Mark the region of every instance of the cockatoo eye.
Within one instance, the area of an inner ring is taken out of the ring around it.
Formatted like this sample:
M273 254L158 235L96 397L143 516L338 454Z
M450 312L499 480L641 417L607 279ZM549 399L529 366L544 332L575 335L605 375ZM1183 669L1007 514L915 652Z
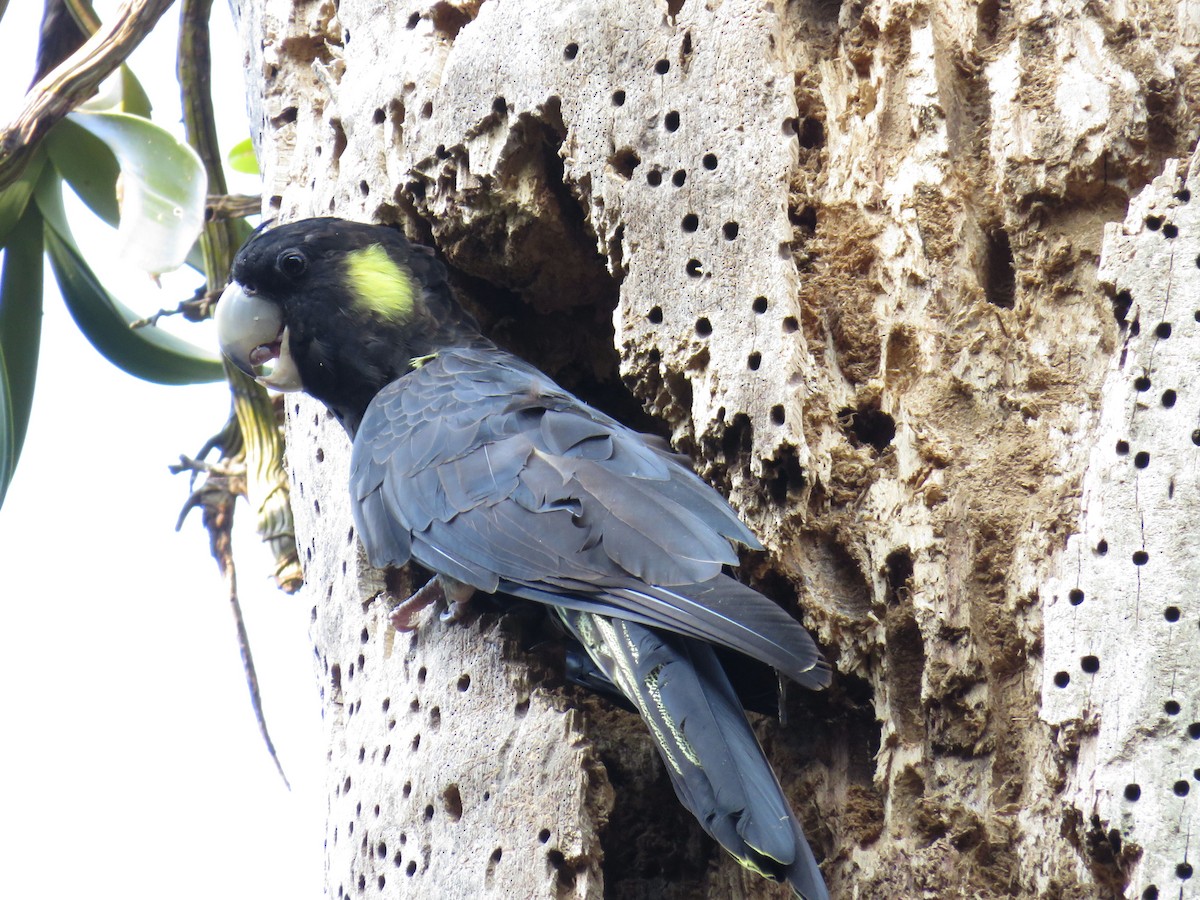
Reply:
M277 259L277 269L289 278L296 278L304 274L308 266L308 261L303 253L295 249L290 249L282 252Z

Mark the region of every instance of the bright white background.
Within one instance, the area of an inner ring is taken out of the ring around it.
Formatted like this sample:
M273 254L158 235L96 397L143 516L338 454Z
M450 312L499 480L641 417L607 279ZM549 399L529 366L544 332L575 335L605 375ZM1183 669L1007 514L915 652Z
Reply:
M188 494L187 477L167 473L182 452L193 456L225 420L230 406L224 386L160 387L136 380L106 363L75 330L48 270L42 349L32 418L21 461L0 515L0 687L0 897L245 898L313 898L323 895L323 750L317 689L307 631L311 600L275 591L246 506L240 505L237 551L241 596L272 736L294 789L285 790L259 738L242 673L233 622L197 510L177 534L173 524ZM246 136L240 48L224 1L214 9L214 94L224 150ZM0 81L0 122L11 121L32 72L41 2L14 0L0 24L5 57ZM173 71L178 5L130 61L154 103L156 123L178 129L178 97ZM187 298L199 279L165 280L163 289L114 262L97 270L126 303L145 314ZM90 260L113 257L115 243L100 225L76 232ZM214 346L210 331L185 325L190 340ZM234 191L258 192L252 181L233 184ZM102 18L116 1L95 3Z

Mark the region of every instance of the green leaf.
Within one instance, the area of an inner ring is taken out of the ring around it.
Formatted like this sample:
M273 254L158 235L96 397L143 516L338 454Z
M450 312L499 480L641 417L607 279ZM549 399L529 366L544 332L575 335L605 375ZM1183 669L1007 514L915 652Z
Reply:
M152 274L169 271L180 266L203 226L207 183L203 164L194 150L157 125L141 117L122 113L91 113L75 112L69 119L103 141L115 155L121 170L121 197L118 235L122 257Z
M136 329L129 327L139 317L113 297L105 290L69 238L48 227L45 231L45 240L52 268L68 308L78 327L97 350L116 366L137 377L160 384L182 384L217 381L224 377L222 364L218 357L153 326Z
M29 200L45 163L45 154L37 152L16 181L0 192L0 247L6 246L10 233L24 214Z
M46 226L52 229L63 239L67 241L79 252L68 221L63 200L64 180L54 165L44 169L34 189L34 200ZM80 130L81 135L87 136L87 133Z
M228 153L228 161L231 168L235 171L247 174L256 175L261 174L251 137L247 138L234 146Z
M30 205L11 234L4 252L3 269L0 273L0 505L12 479L27 430L34 392L41 330L43 282L42 237L42 218L35 205Z
M123 63L120 67L118 74L121 82L122 103L121 108L123 112L149 119L152 112L152 104L142 85L128 65Z
M116 191L116 185L120 170L115 156L105 143L69 119L63 119L49 132L45 141L51 163L80 198L100 219L115 227L119 220L119 207Z
M146 119L150 118L152 106L150 101L139 81L127 64L122 63L116 71L102 82L96 94L78 106L77 110L88 112L128 113Z

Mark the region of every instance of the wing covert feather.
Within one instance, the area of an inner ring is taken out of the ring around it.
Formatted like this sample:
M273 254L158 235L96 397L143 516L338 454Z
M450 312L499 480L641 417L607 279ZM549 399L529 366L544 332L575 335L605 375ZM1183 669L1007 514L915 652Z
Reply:
M372 563L398 564L408 558L485 591L501 590L565 607L620 616L726 646L766 661L805 684L828 683L828 670L806 630L771 601L721 574L721 566L738 562L730 540L757 547L757 540L718 494L685 467L680 457L576 400L526 363L495 349L450 349L381 391L371 403L353 444L351 482L356 522Z

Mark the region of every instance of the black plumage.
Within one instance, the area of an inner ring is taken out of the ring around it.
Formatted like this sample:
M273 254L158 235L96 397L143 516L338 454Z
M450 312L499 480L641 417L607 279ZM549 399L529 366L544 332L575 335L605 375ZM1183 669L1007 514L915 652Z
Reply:
M791 886L808 900L827 897L819 869L711 645L726 647L766 663L808 688L827 686L830 671L806 630L778 606L721 571L739 561L731 543L761 546L724 500L659 441L639 434L576 399L532 366L487 342L454 300L437 260L390 229L320 218L281 226L251 238L235 262L232 284L218 306L218 329L227 353L246 368L272 355L280 356L272 384L309 391L338 415L353 439L350 491L357 529L373 566L401 566L413 559L437 574L458 600L475 590L504 593L550 605L598 668L638 709L653 733L678 795L710 834L746 866Z

